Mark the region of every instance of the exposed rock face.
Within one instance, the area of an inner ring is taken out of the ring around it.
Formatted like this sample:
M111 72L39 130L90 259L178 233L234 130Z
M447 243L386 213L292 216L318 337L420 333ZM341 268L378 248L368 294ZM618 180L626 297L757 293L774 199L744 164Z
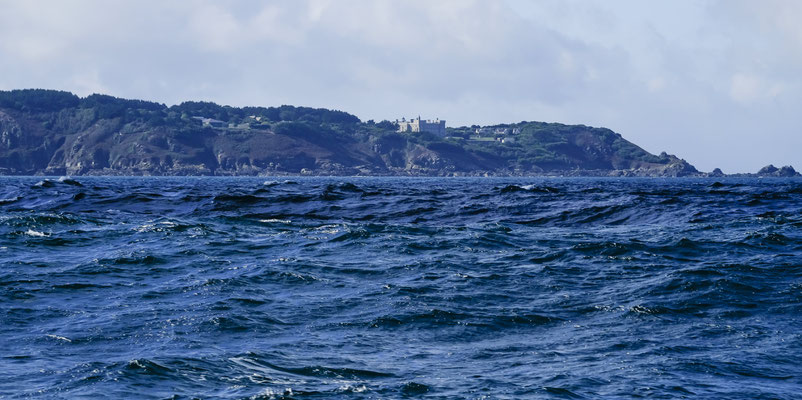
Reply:
M766 177L789 177L802 176L791 166L785 166L778 168L771 164L760 169L756 174L757 176Z
M399 134L391 122L363 122L354 116L340 111L289 106L236 108L201 102L189 102L170 107L161 104L96 95L80 98L69 93L43 90L0 91L0 174L97 175L271 175L294 174L319 175L427 175L438 176L551 174L556 175L673 176L699 175L698 171L684 160L664 153L657 156L647 152L608 129L536 122L523 122L496 128L516 133L513 141L502 137L473 138L473 128L449 128L449 138L444 139L427 133Z
M783 166L777 171L777 175L781 177L787 177L800 176L800 174L791 166Z
M757 173L757 175L764 176L770 176L778 172L778 167L777 169L774 165L770 164L770 165L764 167L760 169Z
M698 173L697 169L683 159L679 159L672 155L672 160L663 167L657 167L656 170L655 176L666 176L675 177L688 176L693 175Z

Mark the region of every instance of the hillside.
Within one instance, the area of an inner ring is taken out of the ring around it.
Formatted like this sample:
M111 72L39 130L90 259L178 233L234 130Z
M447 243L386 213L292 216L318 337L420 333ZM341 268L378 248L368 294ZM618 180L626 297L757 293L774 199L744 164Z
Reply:
M426 133L397 133L395 123L364 121L346 112L293 106L236 108L207 102L187 102L173 106L138 100L128 100L97 94L82 98L67 92L37 89L0 91L0 175L275 175L298 174L321 175L533 175L554 174L587 175L680 176L697 174L696 169L685 161L664 153L658 156L649 153L609 129L538 122L526 122L488 127L448 128L446 139Z

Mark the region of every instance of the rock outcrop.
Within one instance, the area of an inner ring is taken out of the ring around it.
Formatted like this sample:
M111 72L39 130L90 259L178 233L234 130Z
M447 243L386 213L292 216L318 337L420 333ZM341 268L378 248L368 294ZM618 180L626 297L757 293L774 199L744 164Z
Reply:
M762 177L791 177L802 176L791 166L784 166L780 168L775 167L774 165L770 164L760 169L755 175Z

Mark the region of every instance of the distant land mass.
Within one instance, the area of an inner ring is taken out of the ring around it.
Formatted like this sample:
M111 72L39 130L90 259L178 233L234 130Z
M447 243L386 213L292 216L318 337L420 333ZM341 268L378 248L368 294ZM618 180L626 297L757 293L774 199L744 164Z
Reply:
M361 121L358 117L343 111L283 105L279 107L230 107L208 102L189 101L169 107L160 103L95 94L81 98L69 92L39 89L0 91L0 175L273 175L510 176L552 175L580 176L723 176L720 170L703 174L683 159L664 153L655 156L606 128L527 121L501 125L446 128L445 137L425 132L398 132L398 124L390 121ZM759 172L766 176L799 176L792 168L767 166Z

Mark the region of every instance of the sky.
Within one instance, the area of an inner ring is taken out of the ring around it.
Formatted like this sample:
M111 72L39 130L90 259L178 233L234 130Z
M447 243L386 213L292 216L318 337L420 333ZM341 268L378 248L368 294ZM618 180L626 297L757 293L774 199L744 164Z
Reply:
M718 167L728 173L753 172L768 164L802 166L802 13L802 1L790 0L540 0L197 0L175 1L151 0L0 0L0 90L39 88L66 90L84 96L94 93L156 101L170 105L193 99L235 106L275 106L285 104L345 110L367 121L405 117L442 118L451 126L539 121L607 127L654 154L664 151L682 157L704 172Z

